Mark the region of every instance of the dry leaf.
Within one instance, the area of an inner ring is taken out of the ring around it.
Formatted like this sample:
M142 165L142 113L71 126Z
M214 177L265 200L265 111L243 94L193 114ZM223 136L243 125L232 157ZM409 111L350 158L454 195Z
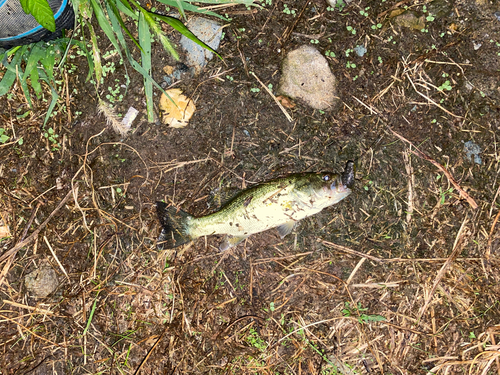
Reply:
M1 212L0 213L0 238L6 238L11 237L11 234L8 226L3 218L3 216Z
M291 109L295 108L296 104L291 101L288 97L279 95L281 96L276 97L277 100L281 103L283 107L290 109Z
M181 89L171 89L166 91L170 98L169 98L163 93L160 99L159 107L162 114L162 122L174 128L182 128L188 125L189 120L192 116L196 108L193 101L182 94Z

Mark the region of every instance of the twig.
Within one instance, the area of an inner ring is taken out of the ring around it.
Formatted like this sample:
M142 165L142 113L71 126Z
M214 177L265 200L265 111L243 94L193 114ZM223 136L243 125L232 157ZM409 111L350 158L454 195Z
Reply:
M380 115L379 111L377 111L374 107L367 105L361 101L361 100L354 96L352 97L371 112L371 114L375 114Z
M25 240L22 241L15 245L12 249L8 250L0 256L0 263L1 263L21 249L33 241L37 237L41 230L45 227L55 214L59 211L72 195L72 190L70 190L55 209L43 223ZM0 285L2 284L3 280L4 279L0 280Z
M61 263L60 262L48 240L46 237L47 236L43 236L44 240L49 248L49 249L57 263L62 271L65 275L68 280L69 282L70 280L70 279L65 269Z
M473 198L469 195L460 187L458 183L448 171L441 165L433 159L428 156L421 151L408 140L390 128L389 128L392 133L403 141L409 144L414 149L410 149L411 152L417 156L421 157L421 158L430 162L443 172L449 181L451 182L462 198L466 199L472 208L477 209L478 207L477 203L475 202Z
M410 77L408 73L406 73L407 76L416 93L428 100L428 102L432 103L433 104L445 112L454 117L457 118L463 119L463 117L458 115L456 115L446 109L439 104L434 101L424 94L418 91L414 83Z
M255 74L256 73L251 72L251 73L257 80L266 91L271 96L290 122L293 122L293 118L291 117L283 106L277 99L267 86L265 86L262 82Z
M3 302L12 306L34 311L34 313L39 314L50 315L54 315L54 312L49 310L42 309L37 306L35 307L22 304L13 301L5 300L4 298Z
M496 216L492 225L490 231L488 238L487 249L486 248L485 258L489 260L491 254L492 242L492 238L494 231L496 225L500 217L500 209Z
M443 265L435 278L434 283L418 315L418 320L420 320L427 308L431 300L438 285L446 272L448 268L454 260L459 252L462 248L462 244L464 239L464 229L467 222L467 216L463 222L457 234L453 248L452 252L445 263Z
M331 242L324 240L320 240L321 243L329 247L351 254L364 258L366 258L380 263L384 262L384 260L370 255L369 254L365 254L351 249Z

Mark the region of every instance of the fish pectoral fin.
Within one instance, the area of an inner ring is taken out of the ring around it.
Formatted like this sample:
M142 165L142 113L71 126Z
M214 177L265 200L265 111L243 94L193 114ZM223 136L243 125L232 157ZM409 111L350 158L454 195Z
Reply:
M237 245L244 240L249 237L249 235L239 236L231 236L227 235L224 240L220 245L219 248L222 252Z
M289 221L277 227L280 237L283 238L287 235L292 232L296 223L296 222L292 220L293 221Z

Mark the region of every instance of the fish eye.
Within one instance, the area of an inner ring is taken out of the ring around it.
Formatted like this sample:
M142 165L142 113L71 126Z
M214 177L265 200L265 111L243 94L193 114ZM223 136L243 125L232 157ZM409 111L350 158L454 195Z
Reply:
M330 180L330 176L329 174L325 174L322 176L322 180L326 182Z

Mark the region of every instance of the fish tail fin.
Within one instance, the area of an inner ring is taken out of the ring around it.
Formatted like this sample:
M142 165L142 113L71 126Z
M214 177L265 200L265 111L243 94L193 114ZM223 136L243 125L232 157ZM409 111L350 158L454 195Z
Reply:
M171 249L183 245L195 239L189 235L189 222L193 217L187 213L172 206L168 207L166 203L162 202L157 202L156 207L159 220L162 226L162 230L158 239L158 246L165 249Z

